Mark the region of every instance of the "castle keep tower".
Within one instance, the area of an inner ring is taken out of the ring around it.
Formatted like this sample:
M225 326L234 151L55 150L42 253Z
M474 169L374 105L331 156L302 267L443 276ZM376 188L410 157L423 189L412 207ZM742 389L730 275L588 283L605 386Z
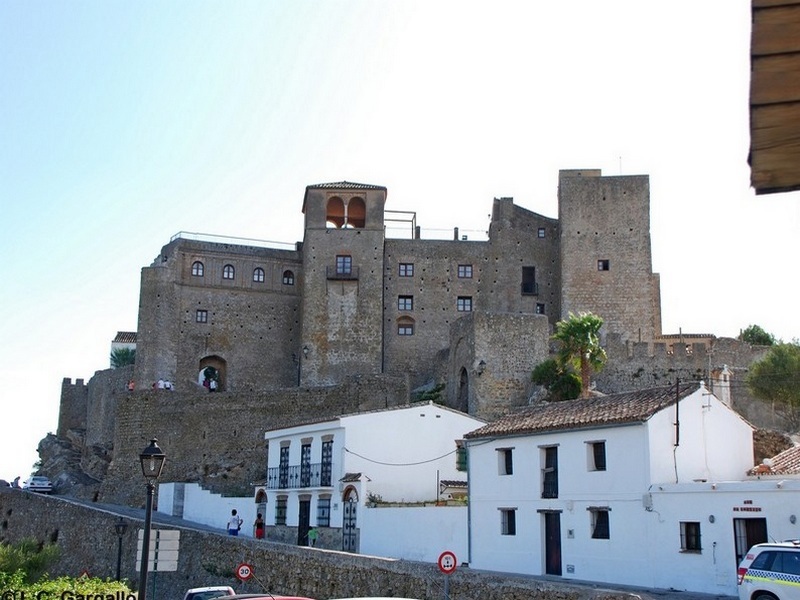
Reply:
M386 198L386 187L344 182L307 186L304 199L305 231L303 246L304 277L302 299L302 323L300 385L322 385L338 383L349 376L381 373L383 358L382 319L383 303L384 209Z
M604 319L604 333L618 333L623 340L652 341L661 334L660 279L652 270L649 206L649 176L619 176L603 177L600 170L562 170L559 174L559 214L561 270L561 317L565 317L571 312L591 311Z

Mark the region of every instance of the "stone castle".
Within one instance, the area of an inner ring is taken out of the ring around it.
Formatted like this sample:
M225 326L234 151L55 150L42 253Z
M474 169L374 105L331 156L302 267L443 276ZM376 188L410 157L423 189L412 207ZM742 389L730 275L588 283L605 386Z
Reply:
M456 229L452 240L424 240L413 216L401 214L408 234L398 240L387 236L387 224L398 216L386 209L386 187L344 182L307 186L303 200L304 239L288 249L181 234L173 238L142 273L135 367L98 372L89 383L64 381L58 432L51 444L53 460L43 468L65 487L92 488L95 497L110 501L137 502L122 491L129 480L138 480L136 456L153 435L170 455L170 481L194 481L224 493L245 493L264 476L265 460L262 435L267 427L407 402L427 392L451 407L490 420L530 401L536 391L530 381L531 369L550 356L553 325L571 312L592 311L604 319L602 335L609 357L609 367L596 378L597 390L609 393L693 379L720 381L720 394L749 406L743 387L732 386L730 377L763 355L764 349L709 335L662 335L659 276L652 272L648 176L603 176L599 170L566 170L559 173L557 220L518 207L511 198L494 199L487 242L460 238ZM157 380L170 380L175 391L157 389Z

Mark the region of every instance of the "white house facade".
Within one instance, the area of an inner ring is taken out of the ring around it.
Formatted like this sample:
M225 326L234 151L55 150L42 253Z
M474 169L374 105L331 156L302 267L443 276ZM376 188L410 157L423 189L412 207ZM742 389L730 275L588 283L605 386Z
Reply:
M361 551L359 514L363 508L376 503L435 503L439 498L441 480L466 480L466 473L457 469L456 440L485 423L466 414L431 403L420 403L378 411L342 416L334 419L266 431L265 436L267 448L267 466L265 483L256 487L256 503L266 522L268 538L304 544L312 527L317 528L322 546L354 552ZM463 513L459 519L466 539L466 520Z
M475 568L536 575L552 575L570 579L731 595L735 595L737 562L751 545L762 541L800 537L796 516L800 508L800 480L746 477L753 464L752 427L700 384L674 386L557 403L539 403L466 434L469 470L469 564Z

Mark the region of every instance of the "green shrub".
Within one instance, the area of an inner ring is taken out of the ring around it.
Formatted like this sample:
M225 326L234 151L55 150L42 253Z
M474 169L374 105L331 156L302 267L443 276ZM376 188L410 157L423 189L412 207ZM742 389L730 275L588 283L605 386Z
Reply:
M83 577L74 578L68 577L62 577L51 579L44 577L33 583L25 582L25 574L21 569L13 573L0 572L0 589L6 591L14 591L16 598L62 598L94 597L99 594L105 597L111 596L115 598L134 598L135 596L126 583L109 580L103 580L99 578ZM117 592L122 592L121 596L117 596Z
M24 583L32 583L39 580L51 564L59 558L59 548L54 544L45 544L29 538L14 544L0 544L0 573L9 574L15 574L21 571Z

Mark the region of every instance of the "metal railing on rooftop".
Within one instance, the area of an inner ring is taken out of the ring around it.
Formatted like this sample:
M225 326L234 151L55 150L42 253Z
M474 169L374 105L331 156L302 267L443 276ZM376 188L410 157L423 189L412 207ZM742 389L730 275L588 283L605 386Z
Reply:
M170 242L179 239L184 239L203 242L218 243L230 243L240 245L280 249L287 249L296 250L297 243L291 243L240 237L211 234L181 231L170 237Z

